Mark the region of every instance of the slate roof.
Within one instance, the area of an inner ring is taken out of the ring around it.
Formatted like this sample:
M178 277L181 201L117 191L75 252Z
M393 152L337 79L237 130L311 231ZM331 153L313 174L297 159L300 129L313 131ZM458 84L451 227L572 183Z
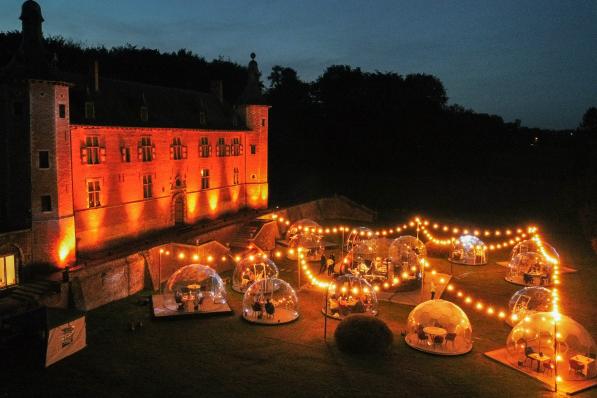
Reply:
M70 90L70 119L72 124L111 126L179 128L233 130L246 129L229 105L221 102L214 94L176 88L157 86L141 83L103 78L99 78L99 91L95 92L88 76L80 75L63 75L61 80L74 83ZM94 102L95 118L85 118L85 102ZM141 107L146 107L148 111L148 118L146 122L141 119ZM204 121L201 115L204 112Z

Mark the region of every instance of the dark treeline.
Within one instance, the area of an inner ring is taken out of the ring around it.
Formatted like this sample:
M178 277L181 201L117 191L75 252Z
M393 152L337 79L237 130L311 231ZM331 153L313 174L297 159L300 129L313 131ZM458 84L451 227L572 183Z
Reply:
M338 193L393 216L418 212L438 216L450 216L492 221L498 216L505 222L538 219L556 223L579 219L581 213L585 226L597 225L597 202L596 165L597 109L590 108L576 130L552 131L521 126L521 121L505 122L500 116L478 113L448 102L448 94L439 78L425 74L400 75L392 72L364 72L358 68L337 65L328 67L315 82L303 82L292 68L277 66L263 75L270 112L270 204L276 205ZM225 99L232 104L243 90L246 80L246 67L222 59L209 61L187 50L170 53L130 45L108 49L101 47L86 47L59 37L51 37L46 41L49 55L56 54L60 71L87 73L92 62L99 61L101 76L168 86L208 91L211 80L223 80ZM0 33L0 65L6 64L19 45L20 32ZM597 236L597 231L588 231L590 236Z
M271 105L272 147L272 194L282 192L285 200L289 193L297 197L308 196L313 192L340 192L377 209L450 215L466 214L475 219L500 217L515 220L578 218L579 210L586 209L596 192L594 183L596 123L589 120L581 128L565 131L552 131L522 127L519 120L508 124L499 116L477 113L457 105L448 105L447 94L441 82L434 76L419 74L401 76L395 73L370 73L346 66L331 66L313 83L302 82L291 68L274 67L269 79L271 86L268 94Z

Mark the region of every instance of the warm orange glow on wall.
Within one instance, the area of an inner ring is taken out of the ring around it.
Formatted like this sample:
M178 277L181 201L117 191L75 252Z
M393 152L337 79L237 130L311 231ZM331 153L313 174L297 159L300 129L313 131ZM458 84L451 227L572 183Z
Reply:
M186 198L187 217L191 218L189 219L194 219L196 215L197 207L197 195L198 194L194 193L192 194L188 194Z
M208 195L208 199L210 212L212 215L216 213L218 208L219 196L219 191L214 189L214 190L209 191Z
M71 225L70 223L66 228L58 244L58 265L63 268L75 259L75 240L74 219Z

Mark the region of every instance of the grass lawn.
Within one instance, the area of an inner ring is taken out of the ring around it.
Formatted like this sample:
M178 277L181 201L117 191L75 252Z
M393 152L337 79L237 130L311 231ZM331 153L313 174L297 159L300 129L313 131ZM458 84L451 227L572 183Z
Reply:
M88 348L46 369L35 368L22 357L3 356L0 397L27 396L98 396L121 397L144 396L219 396L234 397L257 396L321 396L334 397L357 396L414 397L530 397L553 396L546 387L535 380L486 358L482 353L504 346L510 328L502 321L478 313L449 294L443 296L462 306L472 322L474 344L471 353L457 357L439 357L419 352L407 346L400 335L412 306L381 302L379 317L387 322L396 337L391 352L385 357L353 357L338 351L333 340L333 331L337 324L335 320L328 320L328 341L323 341L322 292L305 288L299 293L301 316L295 323L279 326L262 326L250 324L240 319L242 296L231 291L228 298L235 315L200 319L152 320L149 306L140 306L136 295L87 313ZM596 315L597 259L584 242L572 242L570 238L550 239L568 262L580 272L563 275L561 310L583 324L593 336L597 335ZM518 287L503 280L507 268L496 265L494 261L506 259L508 252L490 257L490 265L480 267L454 266L455 284L485 302L504 307ZM281 277L296 285L296 263L280 260ZM432 264L441 272L450 272L450 266L446 260L431 258ZM133 332L127 330L130 320L143 320L144 328ZM575 396L582 397L597 396L597 388Z

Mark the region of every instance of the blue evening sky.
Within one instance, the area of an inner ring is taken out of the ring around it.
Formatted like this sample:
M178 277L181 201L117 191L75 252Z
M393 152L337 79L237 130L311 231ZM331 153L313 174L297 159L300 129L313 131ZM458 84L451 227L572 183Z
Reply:
M497 114L509 122L519 117L524 125L551 128L572 128L578 125L585 110L590 106L597 106L597 1L593 0L500 0L493 1L395 0L361 1L353 0L251 0L38 0L43 9L45 34L59 35L91 45L115 46L127 43L170 51L187 48L210 60L219 56L243 64L248 62L250 52L255 50L265 83L272 66L277 64L294 68L303 80L314 80L331 64L347 64L368 71L393 71L403 74L420 72L434 74L444 83L450 101L478 111ZM0 5L0 30L19 29L20 0L1 0Z

